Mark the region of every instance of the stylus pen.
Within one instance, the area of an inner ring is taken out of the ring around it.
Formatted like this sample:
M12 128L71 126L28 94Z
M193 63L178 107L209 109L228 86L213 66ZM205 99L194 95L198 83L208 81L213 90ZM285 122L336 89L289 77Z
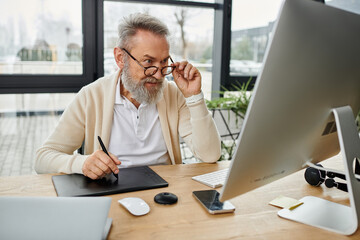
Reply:
M100 137L101 136L98 136L98 140L100 144L103 151L111 158L106 149ZM118 179L118 174L115 174L113 171L113 175Z

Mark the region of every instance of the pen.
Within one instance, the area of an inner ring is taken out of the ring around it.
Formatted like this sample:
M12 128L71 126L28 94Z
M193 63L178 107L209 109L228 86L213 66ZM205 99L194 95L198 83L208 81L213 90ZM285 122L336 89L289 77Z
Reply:
M106 149L100 137L101 136L98 136L98 140L100 144L103 151L111 158ZM118 179L118 174L115 174L113 171L113 175Z

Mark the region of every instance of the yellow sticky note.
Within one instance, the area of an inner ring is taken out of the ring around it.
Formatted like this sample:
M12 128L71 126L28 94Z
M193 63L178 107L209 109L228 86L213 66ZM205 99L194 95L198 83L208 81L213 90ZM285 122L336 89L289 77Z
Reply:
M270 202L268 203L270 204L274 206L275 206L292 210L304 203L302 202L292 198L286 197L281 195Z

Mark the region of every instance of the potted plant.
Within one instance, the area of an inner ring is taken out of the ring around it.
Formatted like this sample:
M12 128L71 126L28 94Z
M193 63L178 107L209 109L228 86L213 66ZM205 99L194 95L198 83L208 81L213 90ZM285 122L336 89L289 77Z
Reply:
M213 112L213 117L216 123L220 133L222 141L221 140L222 154L220 160L229 160L232 156L235 149L236 144L236 140L238 137L241 129L241 125L245 116L246 111L250 101L251 95L251 91L249 91L249 86L252 79L251 78L245 83L241 83L237 82L231 85L237 91L230 91L224 87L221 88L225 91L219 92L224 96L216 99L206 101L208 109Z

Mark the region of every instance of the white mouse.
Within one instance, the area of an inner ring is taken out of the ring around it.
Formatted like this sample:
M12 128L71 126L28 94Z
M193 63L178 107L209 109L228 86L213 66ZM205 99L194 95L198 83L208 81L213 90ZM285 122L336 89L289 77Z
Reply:
M117 201L124 207L132 214L136 216L141 216L146 214L149 213L150 209L149 205L142 199L141 198L133 197L127 197L129 198L124 198Z

